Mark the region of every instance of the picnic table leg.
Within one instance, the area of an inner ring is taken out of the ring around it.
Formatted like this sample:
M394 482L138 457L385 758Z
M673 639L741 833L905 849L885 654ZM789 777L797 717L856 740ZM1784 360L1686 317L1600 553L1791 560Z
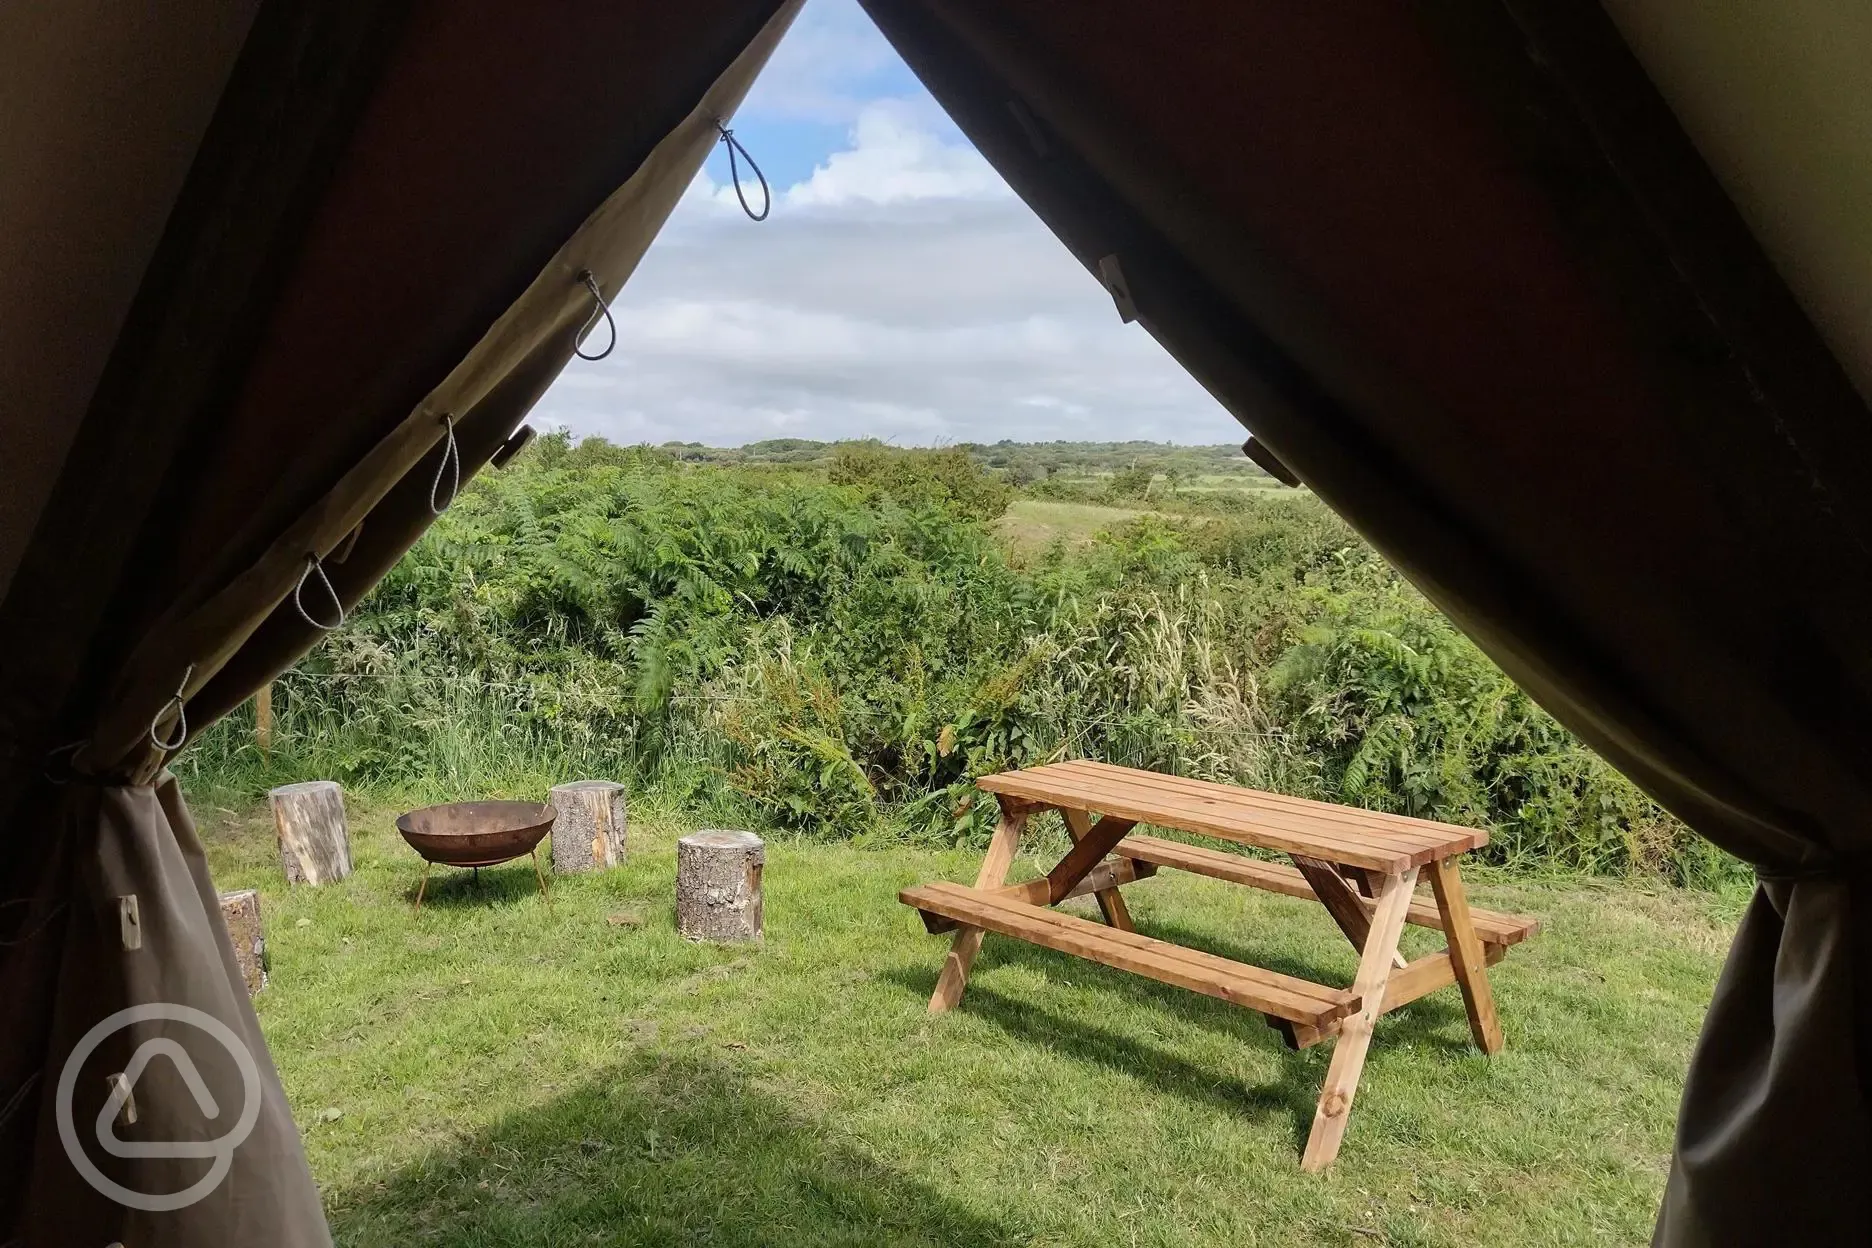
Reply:
M1129 932L1136 930L1128 912L1128 908L1119 890L1115 888L1097 890L1094 894L1106 923L1115 928ZM1062 809L1062 814L1071 837L1076 845L1092 830L1092 821L1089 812L1082 810Z
M1452 967L1463 998L1475 1042L1484 1053L1492 1055L1503 1047L1503 1038L1487 972L1485 952L1476 933L1455 856L1431 863L1431 883L1442 920Z
M1387 876L1378 889L1369 934L1362 951L1353 989L1360 996L1360 1011L1343 1019L1302 1161L1302 1170L1319 1171L1330 1165L1338 1153L1369 1047L1374 1023L1383 1011L1383 997L1393 969L1392 963L1419 873L1415 866L1398 875Z
M1338 869L1330 862L1292 853L1291 859L1304 875L1313 891L1340 927L1355 949L1363 951L1371 926L1371 917L1366 905ZM1392 960L1394 968L1402 968L1407 962L1401 953L1393 953Z
M970 969L982 943L984 932L980 927L964 926L957 932L942 969L928 1008L930 1014L945 1013L960 1001ZM1024 809L1010 809L1004 803L1001 816L975 883L976 889L989 889L1001 886L1014 858L1028 815Z

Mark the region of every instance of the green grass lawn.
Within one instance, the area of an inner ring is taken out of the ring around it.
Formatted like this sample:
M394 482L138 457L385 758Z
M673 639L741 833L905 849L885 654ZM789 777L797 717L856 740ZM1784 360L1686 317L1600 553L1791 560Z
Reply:
M557 879L550 911L539 901L530 865L434 877L420 917L408 910L421 865L390 827L393 810L352 804L354 878L335 887L285 890L264 812L201 811L219 885L262 888L273 978L257 1003L340 1245L832 1244L1602 1245L1644 1243L1662 1182L1681 1077L1740 899L1624 884L1518 881L1473 873L1476 904L1539 914L1548 927L1493 971L1508 1047L1491 1061L1471 1048L1459 997L1448 989L1381 1020L1339 1163L1323 1176L1302 1175L1297 1163L1331 1046L1291 1054L1255 1013L990 935L961 1010L933 1020L924 1010L946 944L894 900L898 887L932 878L971 879L975 854L769 843L764 946L691 946L673 931L674 822L639 814L627 866L606 875ZM1354 956L1320 908L1168 872L1126 891L1141 929L1284 970L1350 980ZM1433 938L1412 928L1409 952Z
M998 529L1016 550L1025 552L1043 549L1055 540L1064 540L1069 546L1090 544L1097 534L1145 514L1145 510L1029 498L1015 498L997 523Z

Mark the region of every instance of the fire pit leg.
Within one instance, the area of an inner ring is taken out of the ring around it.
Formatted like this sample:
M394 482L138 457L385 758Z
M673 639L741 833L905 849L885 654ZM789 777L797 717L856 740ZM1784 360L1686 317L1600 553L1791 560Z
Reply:
M425 865L414 907L413 913L419 915L426 887L427 880L432 864L425 859Z
M550 912L550 893L548 884L539 863L536 849L529 852L544 901Z

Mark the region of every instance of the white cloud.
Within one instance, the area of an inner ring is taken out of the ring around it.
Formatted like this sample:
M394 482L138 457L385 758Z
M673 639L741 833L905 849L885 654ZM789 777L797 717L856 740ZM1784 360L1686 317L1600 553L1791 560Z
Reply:
M784 201L792 206L839 205L851 203L888 204L912 200L958 198L1003 198L1012 193L986 160L970 147L946 144L914 123L909 110L890 100L867 104L859 113L849 150L833 153L803 182L787 190Z
M847 0L814 0L806 5L756 81L741 111L776 118L835 124L848 124L881 84L905 74L892 48L855 2Z
M744 218L731 189L700 175L614 306L620 345L603 363L575 362L538 408L536 421L625 442L681 440L730 445L768 437L880 437L914 445L962 441L1147 438L1209 443L1239 440L1240 427L1137 326L1121 324L1108 295L971 148L919 124L915 110L875 101L860 108L847 149L832 154L799 183L778 192L772 216L759 225Z
M875 100L861 107L848 134L848 148L830 153L805 179L785 189L774 188L775 199L792 209L857 205L891 205L923 200L1011 198L1013 192L980 154L963 143L947 143L917 120L917 110L899 99ZM690 216L712 210L745 214L733 184L716 181L704 167L685 190L683 208L671 225L680 228ZM741 193L756 211L763 201L757 177L745 164L741 165Z

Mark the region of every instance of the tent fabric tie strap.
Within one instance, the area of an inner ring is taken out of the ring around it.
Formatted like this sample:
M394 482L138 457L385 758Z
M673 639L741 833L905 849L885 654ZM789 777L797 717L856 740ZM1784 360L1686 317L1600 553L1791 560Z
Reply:
M148 732L150 743L165 755L181 748L188 738L188 727L186 715L186 690L194 671L194 664L190 663L186 669L183 677L172 697L156 712L151 721ZM173 708L177 722L173 735L166 737L159 735L158 726Z
M461 456L456 437L452 413L444 413L439 420L446 428L446 439L442 459L438 464L432 483L429 504L432 515L439 516L451 506L459 492L461 480ZM451 472L451 484L445 501L437 502L445 471Z
M343 605L323 568L317 554L307 553L305 567L294 589L293 602L301 617L310 625L321 632L333 632L345 623L346 615ZM315 571L338 614L335 623L325 623L313 617L307 610L303 602L303 591L309 578Z
M615 322L593 272L587 268L579 273L579 278L590 292L594 301L593 311L584 323L575 339L574 352L580 358L589 361L602 360L611 354L617 344L617 332ZM608 343L603 350L594 354L588 354L582 347L601 315L610 331Z
M724 120L718 118L715 122L721 141L728 149L731 176L737 197L746 215L755 222L765 221L770 212L772 204L770 188L757 164L747 150L734 136L734 131L726 125ZM759 182L763 196L763 208L757 213L751 208L743 190L737 155L745 160Z

